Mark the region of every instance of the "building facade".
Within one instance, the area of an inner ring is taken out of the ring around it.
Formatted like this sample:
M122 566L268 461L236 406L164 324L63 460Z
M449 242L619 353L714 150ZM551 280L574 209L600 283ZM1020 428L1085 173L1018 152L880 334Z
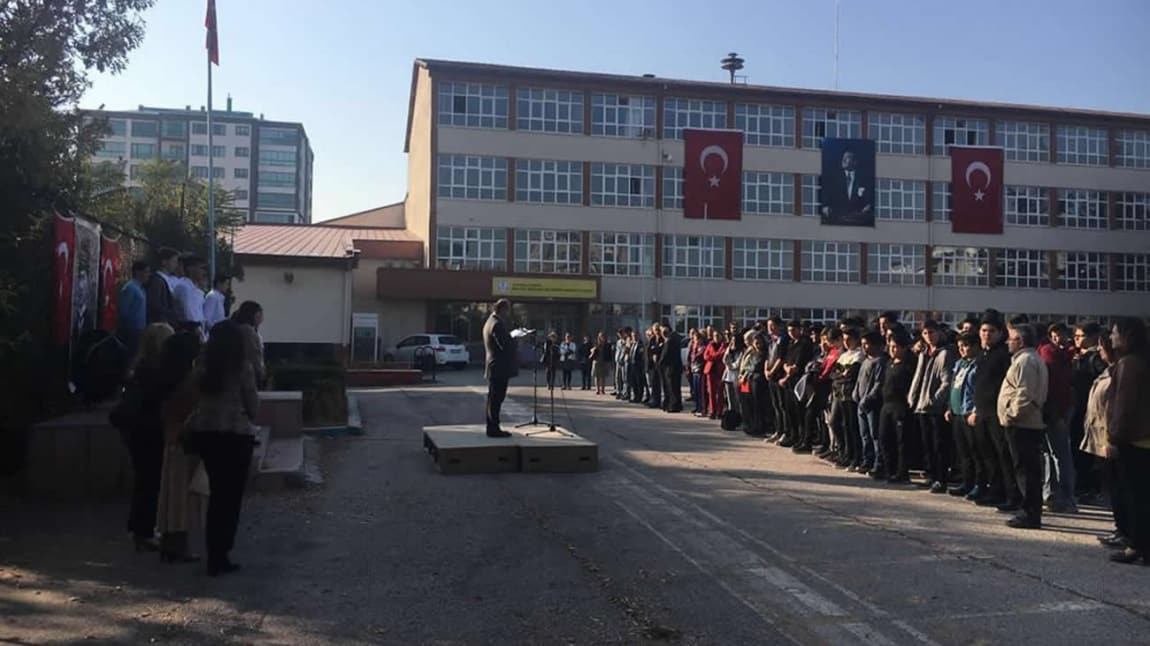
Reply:
M232 193L235 207L246 212L248 222L310 224L312 217L312 183L314 155L302 124L266 120L249 112L232 111L229 98L226 110L213 111L213 141L209 152L206 110L150 108L141 105L137 111L88 111L92 116L106 119L109 129L92 161L122 164L127 187L139 186L138 175L142 162L163 159L182 163L191 177L207 180L211 153L216 184Z

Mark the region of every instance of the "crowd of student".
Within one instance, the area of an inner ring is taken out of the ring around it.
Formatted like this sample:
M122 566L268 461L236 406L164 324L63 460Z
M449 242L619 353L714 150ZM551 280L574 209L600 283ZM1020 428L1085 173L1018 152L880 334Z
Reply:
M1006 523L1014 528L1041 529L1043 512L1076 514L1079 502L1112 506L1116 528L1098 540L1114 551L1111 561L1150 564L1150 347L1143 320L1120 318L1109 331L1086 321L1070 329L1058 323L1042 328L1019 316L1008 321L990 309L980 318L968 318L955 330L930 319L913 332L888 312L871 324L851 318L829 327L773 318L746 329L691 329L687 339L664 323L642 330L622 328L612 343L602 334L577 344L568 334L550 364L564 371L563 388L570 388L571 370L582 371L582 388L605 396L607 378L613 365L615 398L674 413L683 411L681 380L688 380L694 416L721 421L723 429L742 431L798 453L810 453L842 470L896 485L917 486L933 494L948 495L1013 515ZM924 480L912 481L912 469L921 469Z
M117 338L134 353L123 392L109 419L121 431L131 458L134 477L128 524L137 552L158 552L164 563L187 563L201 560L189 549L188 530L196 525L206 498L205 544L209 576L231 573L240 567L229 559L238 525L240 508L255 443L253 427L258 405L257 388L264 378L263 344L258 331L264 315L259 303L244 301L230 317L231 289L226 277L217 278L211 292L205 293L205 262L163 248L154 274L146 261L133 263L131 280L120 290Z

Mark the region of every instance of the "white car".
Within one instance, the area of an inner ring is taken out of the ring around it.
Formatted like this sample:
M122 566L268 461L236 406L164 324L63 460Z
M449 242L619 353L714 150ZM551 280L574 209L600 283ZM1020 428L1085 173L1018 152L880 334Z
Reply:
M461 370L470 364L470 354L459 338L455 336L425 333L408 336L400 341L391 355L396 362L415 363L417 356L421 358L433 351L437 366L451 366ZM431 348L423 351L419 348Z

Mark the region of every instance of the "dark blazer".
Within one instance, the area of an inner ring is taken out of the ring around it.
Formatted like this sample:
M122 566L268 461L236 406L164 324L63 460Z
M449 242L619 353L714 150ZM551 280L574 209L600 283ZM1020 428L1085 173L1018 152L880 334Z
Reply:
M824 183L821 188L822 204L830 208L831 214L859 214L864 213L873 214L875 182L874 175L860 168L856 168L854 172L854 180L853 187L848 186L846 171L837 170L828 177L823 178Z
M664 342L658 362L659 368L681 370L683 366L681 353L682 343L682 337L676 332L672 331L671 335Z
M157 323L167 323L174 326L180 319L175 307L173 295L166 281L158 272L154 272L151 276L146 288L146 320L148 324Z
M516 353L515 344L505 322L493 313L489 317L484 325L483 336L485 351L485 378L490 379L508 379L517 375Z

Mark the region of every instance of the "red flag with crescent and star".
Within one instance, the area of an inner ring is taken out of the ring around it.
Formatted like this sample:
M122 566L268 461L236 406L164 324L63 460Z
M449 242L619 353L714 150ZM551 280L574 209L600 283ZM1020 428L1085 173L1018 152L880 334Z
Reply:
M121 265L121 256L118 240L112 240L105 237L101 241L100 264L100 328L109 332L115 332L117 325L117 279L120 273Z
M1003 180L1004 154L1002 148L950 146L951 166L951 213L952 233L1003 234Z
M210 62L219 65L219 56L218 33L216 9L215 0L208 0L207 9L205 20L205 26L207 31L206 38L206 46Z
M685 129L684 133L685 145L683 180L683 195L684 217L695 219L739 220L741 216L741 191L743 148L743 132L734 130L703 130Z
M73 282L73 270L75 259L76 236L75 231L75 220L56 213L54 221L53 272L53 329L52 340L59 345L67 345L71 337Z

